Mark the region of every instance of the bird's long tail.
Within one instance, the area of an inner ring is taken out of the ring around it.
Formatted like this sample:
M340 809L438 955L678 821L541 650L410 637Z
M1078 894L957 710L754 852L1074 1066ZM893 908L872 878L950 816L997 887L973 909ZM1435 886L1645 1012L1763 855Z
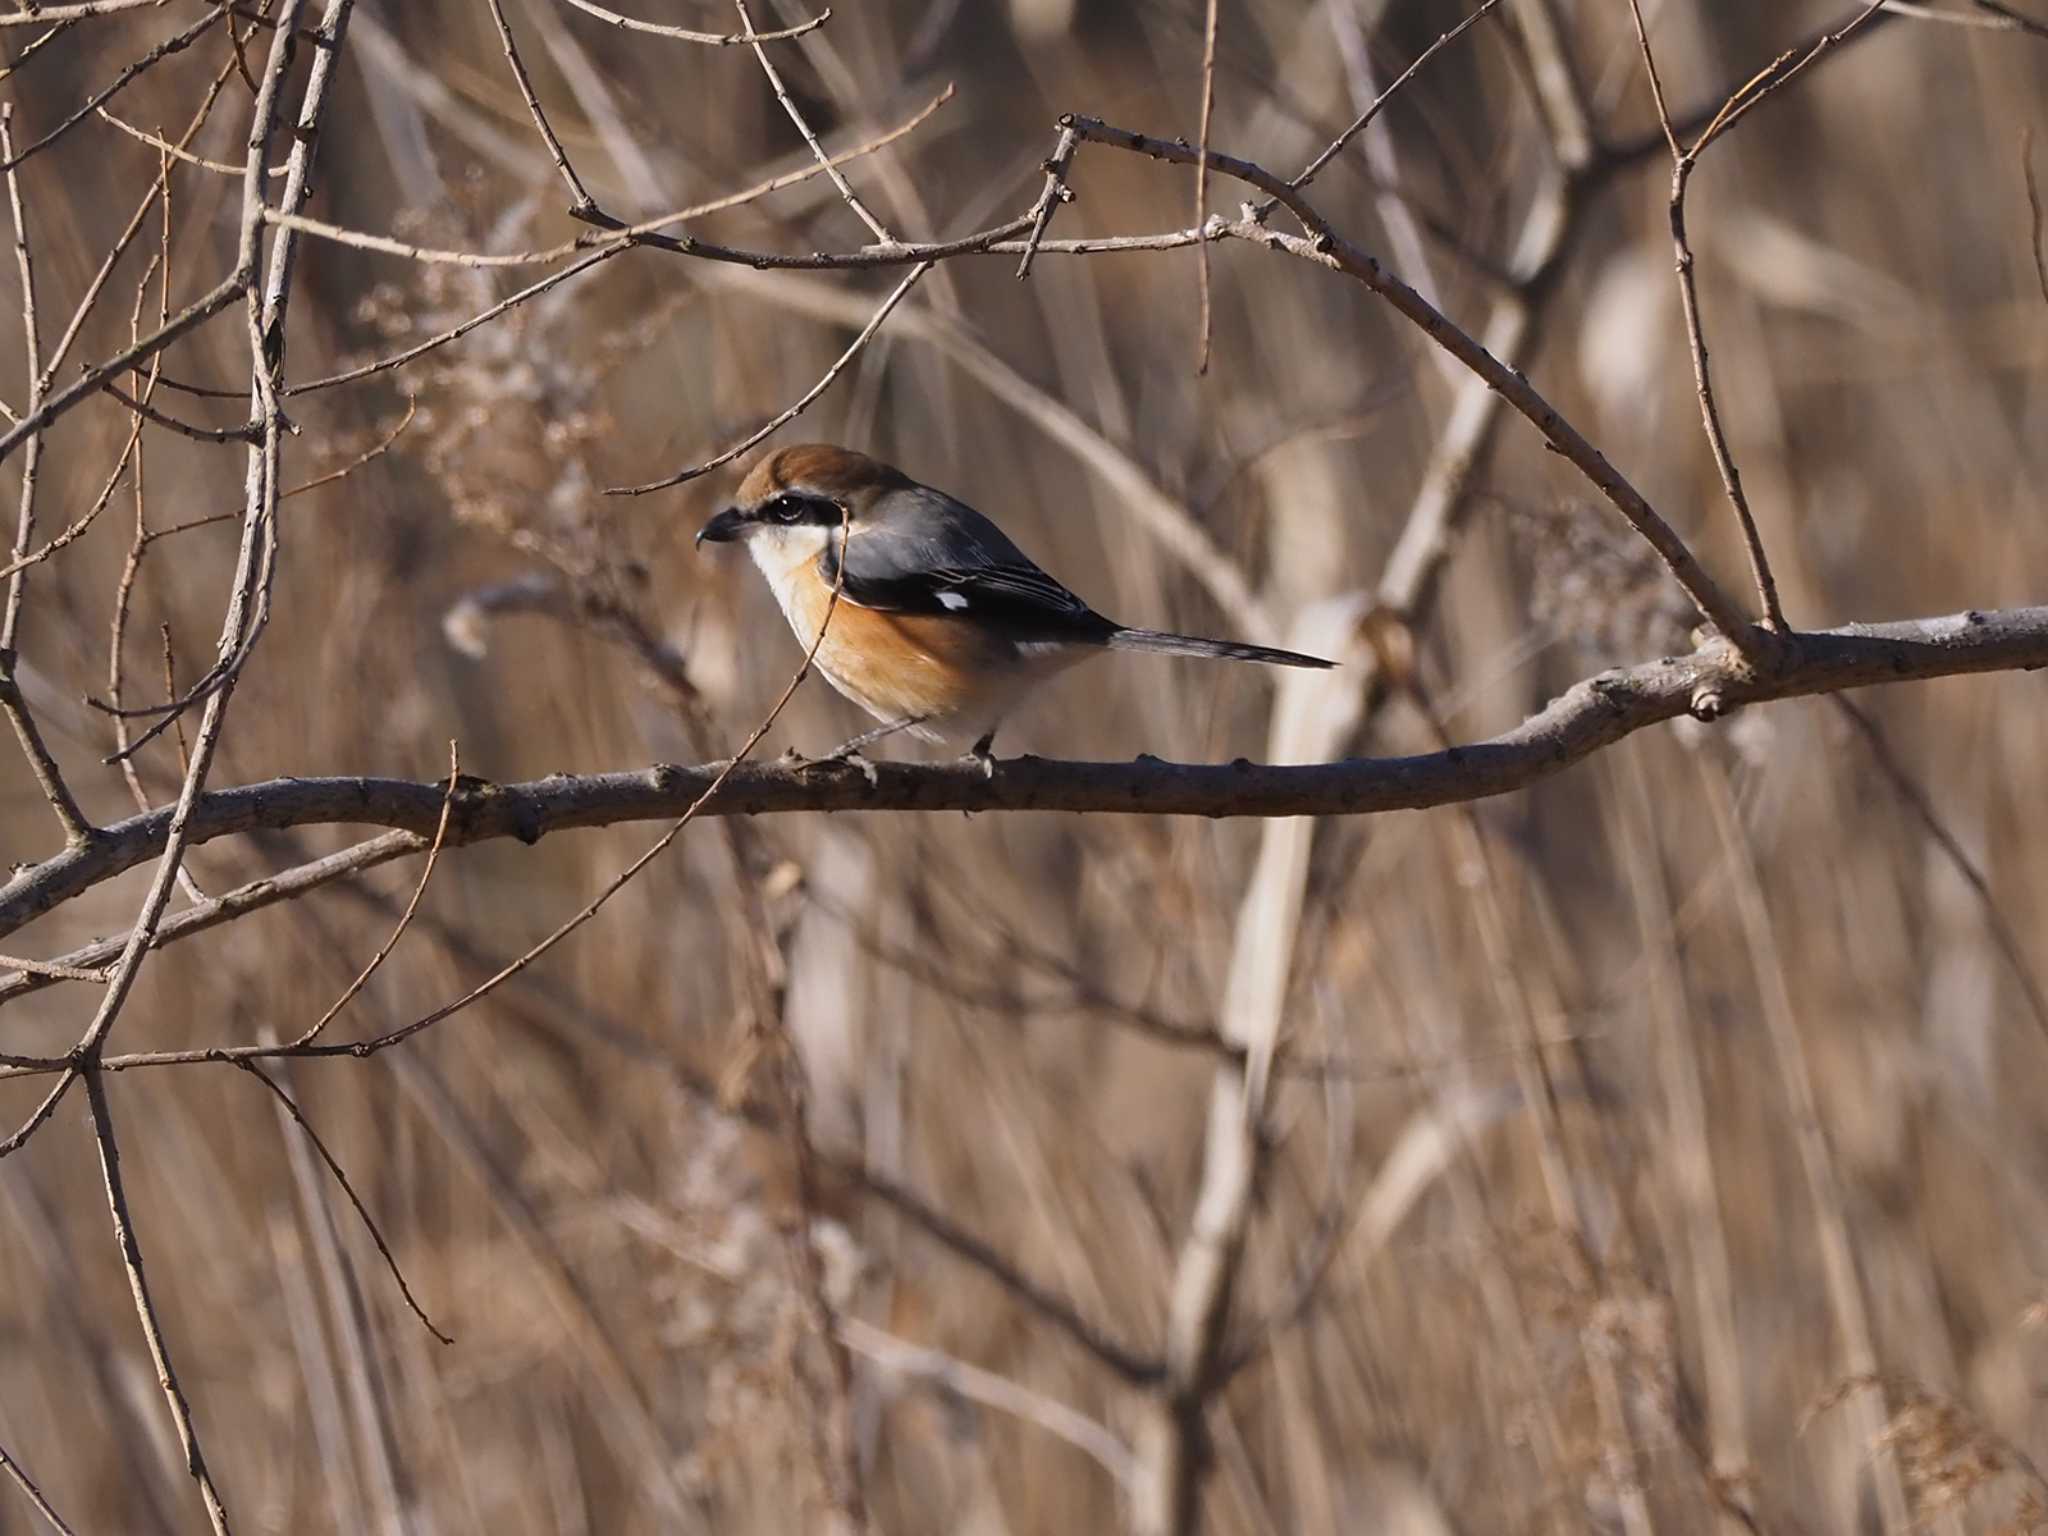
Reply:
M1207 657L1296 667L1326 669L1336 665L1331 661L1291 651L1237 642L1224 641L1135 628L1118 628L1109 635L1104 643L1111 648L1181 655Z

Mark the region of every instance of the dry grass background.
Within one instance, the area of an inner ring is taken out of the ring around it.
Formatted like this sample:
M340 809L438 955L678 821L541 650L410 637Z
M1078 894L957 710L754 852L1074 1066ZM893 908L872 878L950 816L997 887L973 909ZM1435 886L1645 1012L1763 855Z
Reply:
M1737 1502L1767 1531L1994 1530L2029 1517L2012 1451L2043 1445L2048 1050L1973 895L1827 699L1639 735L1559 781L1494 804L1328 824L1317 844L1287 1013L1302 1048L1346 1062L1340 1083L1287 1078L1237 1312L1247 1325L1286 1297L1325 1200L1356 1211L1312 1309L1236 1379L1215 1414L1210 1531L1730 1529ZM601 917L488 1003L371 1062L298 1063L289 1077L453 1348L412 1320L351 1213L258 1085L222 1066L114 1079L136 1216L199 1428L240 1526L270 1531L784 1531L822 1519L809 1430L821 1381L779 1234L794 1212L785 1142L719 1109L746 1035L744 880L762 893L822 1146L906 1186L1148 1352L1197 1180L1210 1060L1123 1028L1132 1012L1213 1025L1256 824L992 815L779 818L695 827ZM469 772L505 779L720 755L778 692L798 653L752 573L689 546L731 473L638 501L600 495L718 449L811 385L895 276L757 273L636 252L401 373L295 402L288 482L340 463L420 408L389 454L287 506L277 616L235 701L216 784L294 773L444 775L451 736ZM2025 602L2048 578L2048 308L2033 273L2021 141L2048 128L2048 43L1900 19L1830 59L1715 150L1694 183L1693 236L1729 426L1795 622L1813 625ZM1083 458L962 360L982 348L1137 463L1238 556L1273 610L1375 584L1442 421L1449 387L1433 356L1356 287L1247 249L1217 249L1215 363L1196 377L1192 254L950 262L785 440L856 443L978 503L1096 604L1130 621L1217 633L1228 624ZM852 7L775 57L834 148L894 125L952 80L959 94L913 139L848 169L893 229L938 238L1029 206L1058 111L1195 136L1202 6L908 1ZM77 1100L0 1171L0 1437L80 1531L193 1529L200 1518L135 1326ZM440 246L536 246L574 234L481 4L365 5L354 24L314 213ZM1566 467L1507 424L1422 639L1422 677L1456 738L1502 729L1576 676L1684 643L1656 584ZM1711 561L1740 569L1694 409L1665 228L1661 150L1589 209L1526 368ZM507 8L572 157L608 209L647 216L804 162L751 57L623 34L548 0ZM1103 1530L1120 1519L1111 1473L1043 1428L864 1362L853 1401L875 1527L891 1532ZM848 1179L827 1175L821 1239L834 1296L869 1326L996 1373L1130 1437L1136 1398L1043 1319ZM400 865L152 957L120 1034L131 1050L291 1034L318 1016L388 932L417 872ZM2038 682L2008 675L1864 697L2038 966L2048 871ZM1280 169L1302 162L1458 8L1232 1L1223 6L1214 143ZM452 997L575 909L650 837L627 827L448 854L406 939L339 1026L370 1034ZM1386 119L1402 183L1469 249L1500 263L1547 154L1511 29L1491 20L1435 62ZM1080 757L1260 755L1270 694L1256 671L1118 657L1068 677L1018 720L1005 749ZM93 817L125 813L106 720L75 701L104 687L110 600L133 526L127 489L89 534L35 574L22 646L30 694ZM291 377L307 378L433 330L525 281L311 243L292 317ZM157 165L156 152L95 120L22 170L47 304L65 314ZM1838 8L1783 0L1675 0L1652 11L1667 88L1689 104L1741 80ZM131 693L152 692L167 624L189 678L215 632L232 522L153 547L128 632ZM79 27L3 87L33 137L173 22L153 12ZM1058 233L1152 231L1189 221L1187 172L1084 153ZM1608 137L1654 129L1625 6L1580 0L1559 13ZM236 506L240 455L149 431L149 516L161 527ZM867 236L821 180L694 230L777 249L844 249ZM83 510L127 429L112 406L68 417L47 450L46 527ZM462 654L442 618L478 587L566 568L600 616L501 615ZM232 236L229 185L191 170L173 182L173 291L196 292ZM174 134L226 50L216 34L118 99L129 122ZM211 893L340 842L315 834L210 843L189 864ZM49 955L132 921L139 870L10 941ZM40 858L54 843L48 810L12 753L0 754L0 856ZM93 1000L70 986L10 1006L0 1046L63 1051ZM1322 178L1322 207L1368 249L1384 249L1380 204L1356 148ZM709 726L613 640L621 612L676 648ZM821 750L860 723L813 683L766 744ZM232 384L242 368L232 325L173 353L177 376ZM1428 244L1429 275L1452 315L1484 312L1485 274ZM78 354L118 346L153 226ZM1358 751L1422 750L1427 723L1396 703ZM194 147L236 160L245 90ZM176 787L169 738L140 762L153 799ZM1545 1167L1560 1156L1585 1231L1575 1244ZM22 355L11 263L0 359ZM0 1102L17 1119L44 1085L13 1082Z

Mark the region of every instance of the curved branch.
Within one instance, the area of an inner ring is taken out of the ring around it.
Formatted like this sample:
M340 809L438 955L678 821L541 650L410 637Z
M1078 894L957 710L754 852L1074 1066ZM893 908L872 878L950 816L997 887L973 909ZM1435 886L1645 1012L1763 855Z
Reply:
M999 762L990 774L975 760L939 765L791 761L733 769L702 815L831 811L1060 811L1248 817L1354 814L1423 808L1493 796L1526 787L1645 727L1686 714L1710 720L1744 704L1966 673L2048 667L2048 605L1790 634L1784 661L1767 675L1755 673L1720 635L1686 656L1657 660L1583 679L1518 726L1491 739L1424 755L1297 766L1176 764L1145 756L1128 763L1087 763L1024 757ZM454 793L445 847L509 836L531 844L548 832L678 816L728 769L716 763L495 784L466 778ZM203 794L192 801L184 835L192 846L238 832L312 825L380 825L430 837L447 801L446 784L365 777L282 778ZM173 814L168 807L112 824L90 842L29 866L0 889L0 936L160 852Z

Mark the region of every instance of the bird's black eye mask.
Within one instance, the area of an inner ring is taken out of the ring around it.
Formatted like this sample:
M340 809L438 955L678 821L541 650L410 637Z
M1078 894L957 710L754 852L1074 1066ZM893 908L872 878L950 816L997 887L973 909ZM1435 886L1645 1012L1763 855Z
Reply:
M785 491L777 494L761 504L752 515L755 520L768 524L782 526L815 525L837 527L844 519L844 510L839 502L827 496L801 491Z

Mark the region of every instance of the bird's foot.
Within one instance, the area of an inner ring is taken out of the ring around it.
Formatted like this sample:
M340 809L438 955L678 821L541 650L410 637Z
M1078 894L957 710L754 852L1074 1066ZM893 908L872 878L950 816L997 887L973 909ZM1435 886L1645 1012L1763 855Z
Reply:
M991 731L975 742L961 760L977 764L981 769L985 778L993 780L997 763L992 750L994 732Z
M793 747L786 749L780 761L786 766L797 771L821 767L849 766L859 771L871 787L879 787L879 774L876 765L859 750L867 738L861 737L844 743L829 753L819 757L811 757L799 752Z

